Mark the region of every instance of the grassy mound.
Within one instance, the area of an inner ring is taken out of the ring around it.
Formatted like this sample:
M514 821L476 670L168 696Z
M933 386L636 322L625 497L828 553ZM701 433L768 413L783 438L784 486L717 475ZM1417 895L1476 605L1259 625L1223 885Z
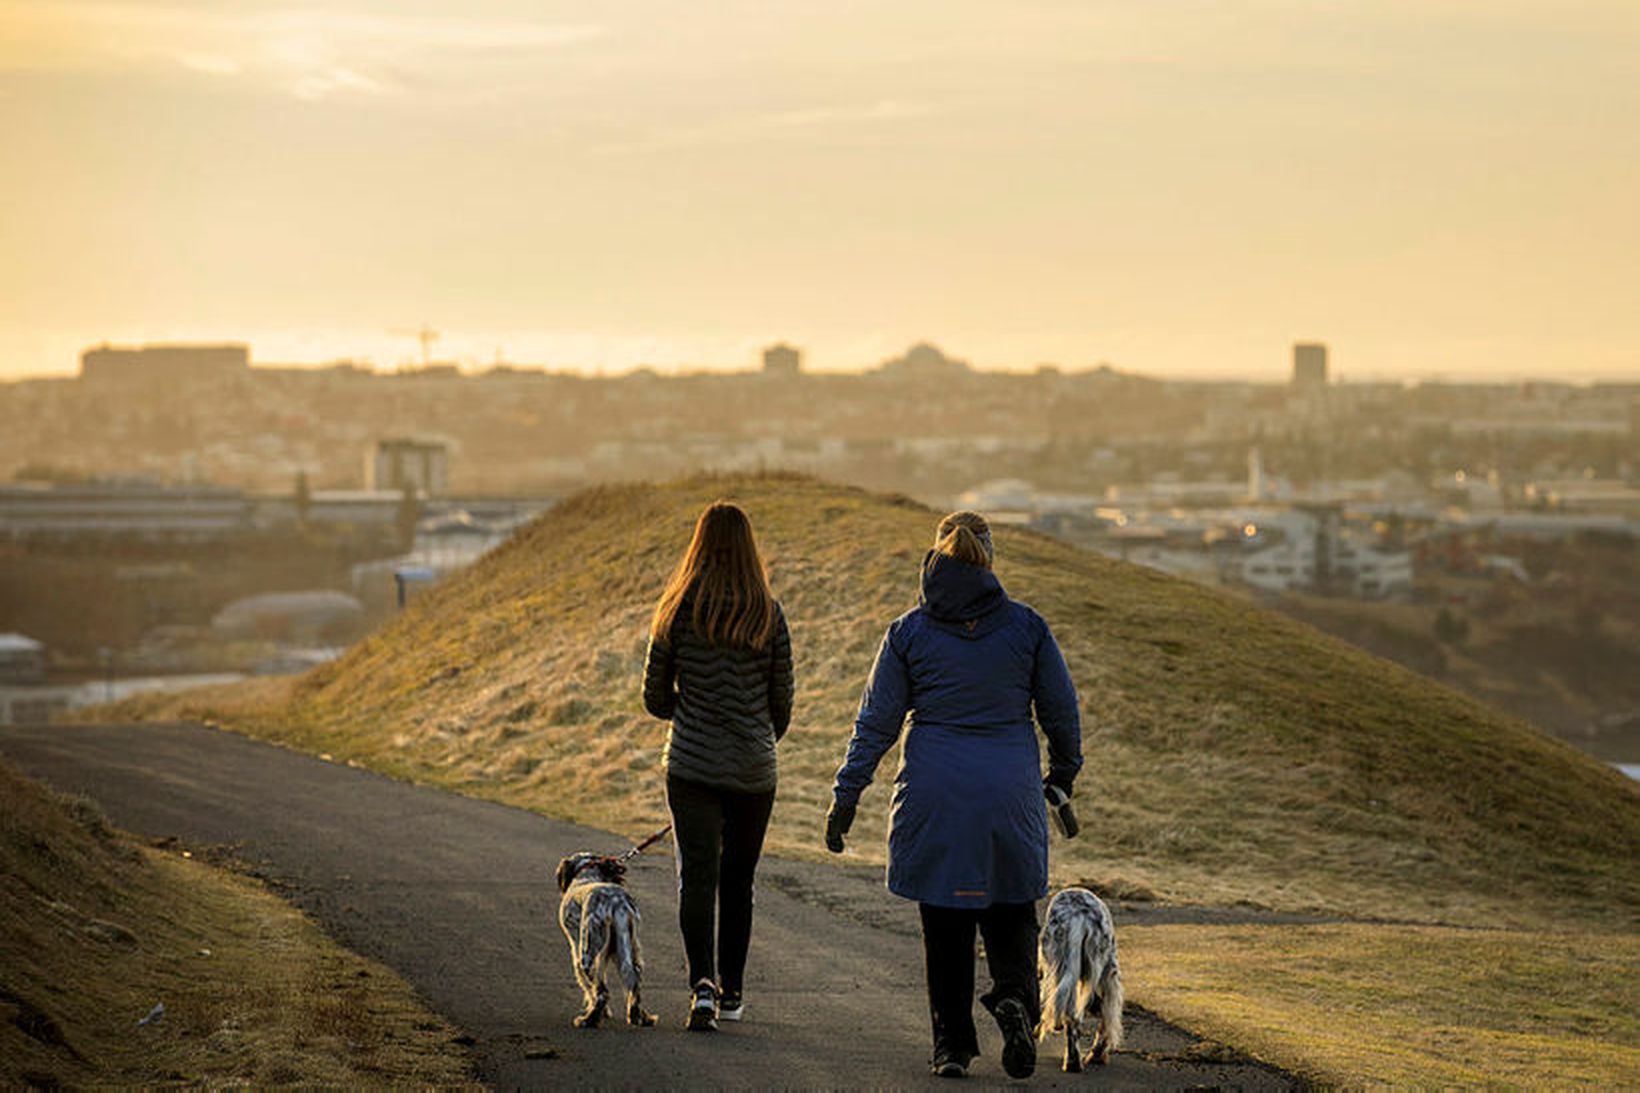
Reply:
M108 826L96 806L82 798L62 799L0 765L0 1086L145 1086L162 1084L371 1086L415 1083L455 1085L470 1082L465 1057L450 1043L456 1031L417 1003L408 985L384 968L336 947L313 923L247 878L141 846ZM165 1012L142 1025L158 1001Z
M1640 935L1604 933L1571 934L1349 923L1311 926L1132 926L1121 931L1123 979L1139 985L1144 1005L1170 1019L1310 1079L1322 1088L1627 1088L1640 1070L1640 1016L1633 987L1640 973Z
M1521 723L1239 598L1095 555L1026 531L998 528L998 574L1012 595L1037 607L1056 631L1081 694L1087 766L1078 788L1085 835L1054 847L1056 877L1126 896L1447 923L1632 926L1640 899L1640 793L1625 778ZM781 749L782 782L770 838L773 851L815 856L831 776L841 759L861 687L886 623L916 601L918 566L938 515L913 503L802 478L771 476L596 489L563 503L469 571L441 585L343 658L296 681L128 704L119 715L200 716L405 776L636 834L664 822L659 753L665 727L644 715L638 694L648 612L702 505L720 496L749 510L792 625L798 686L795 722ZM881 859L892 756L863 801L852 852Z

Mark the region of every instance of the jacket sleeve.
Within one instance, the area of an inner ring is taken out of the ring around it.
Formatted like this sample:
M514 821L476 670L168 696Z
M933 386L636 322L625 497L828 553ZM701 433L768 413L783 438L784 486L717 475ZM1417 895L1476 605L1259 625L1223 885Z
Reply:
M646 657L643 690L644 708L654 717L665 720L672 719L676 706L676 679L677 669L675 652L670 641L658 641L651 636Z
M864 789L871 783L878 763L899 737L910 702L910 679L904 652L896 645L897 629L891 625L880 645L870 679L862 695L859 711L844 762L837 772L833 789L835 801L842 806L856 805Z
M794 694L794 680L791 644L788 626L783 611L776 605L776 628L771 644L771 657L768 692L769 710L776 741L780 740L788 729L792 715Z
M1047 740L1049 759L1048 780L1069 789L1082 765L1080 722L1077 694L1061 651L1046 622L1040 619L1041 637L1037 647L1032 680L1032 697L1036 718Z

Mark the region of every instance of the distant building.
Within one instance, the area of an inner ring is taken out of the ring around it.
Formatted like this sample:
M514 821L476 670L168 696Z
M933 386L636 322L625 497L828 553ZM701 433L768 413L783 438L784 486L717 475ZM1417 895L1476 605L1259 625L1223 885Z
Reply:
M43 682L45 675L45 646L40 642L17 633L2 633L0 637L0 684L29 684Z
M1291 383L1292 389L1300 391L1316 391L1325 389L1328 381L1328 348L1322 343L1296 343L1293 347L1293 365Z
M367 460L366 475L370 490L401 492L408 487L414 489L418 496L431 497L443 494L448 487L448 444L438 440L407 438L386 438L378 441Z
M197 542L227 539L244 533L251 528L252 504L240 489L214 486L171 487L145 483L70 483L49 485L0 485L0 540L69 542L103 539L162 543Z
M968 362L947 357L939 348L929 343L924 342L911 346L903 356L883 361L877 371L881 375L906 378L939 378L969 372L970 368Z
M1341 529L1339 507L1330 505L1309 505L1264 517L1258 529L1259 540L1269 531L1278 531L1277 542L1267 546L1253 546L1241 561L1239 576L1244 583L1268 591L1314 590L1325 593L1343 593L1369 599L1401 595L1411 591L1414 561L1410 552L1383 550L1358 540Z
M785 343L780 343L764 349L762 353L762 367L764 374L774 376L795 376L801 372L802 354L800 350Z
M1247 459L1248 469L1247 495L1249 499L1255 502L1263 501L1266 497L1266 481L1261 449L1254 445L1249 451Z
M356 625L363 614L362 605L354 597L335 590L318 590L260 594L235 600L219 611L212 619L212 629L221 634L234 637L253 637L309 643L332 640Z
M118 383L197 384L245 374L250 367L248 346L241 344L203 344L145 345L134 349L105 345L82 352L80 378L91 383Z
M356 529L389 527L403 519L404 500L402 490L314 490L309 496L306 520L311 525L349 526ZM280 497L262 503L259 508L264 520L280 522L293 520L295 516L293 499Z
M1640 517L1640 490L1619 479L1578 478L1567 480L1541 480L1527 483L1523 491L1524 501L1550 511L1570 513L1609 513Z

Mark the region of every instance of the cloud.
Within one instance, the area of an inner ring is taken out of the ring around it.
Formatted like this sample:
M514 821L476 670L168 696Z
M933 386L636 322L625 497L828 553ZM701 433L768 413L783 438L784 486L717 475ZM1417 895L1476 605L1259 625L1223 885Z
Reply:
M176 55L175 61L184 68L202 74L220 76L235 76L243 72L243 66L235 59L218 54L185 53Z
M291 93L297 98L312 101L324 98L336 92L349 91L377 94L389 89L382 82L345 67L337 67L321 72L313 72L303 76L290 86Z
M732 128L754 131L801 128L826 125L882 122L922 116L930 113L930 108L923 104L908 103L894 100L882 100L868 106L860 107L826 107L776 113L748 119Z
M424 71L470 63L474 57L525 56L598 38L606 31L600 25L466 17L433 17L255 4L226 10L215 3L116 3L105 0L0 0L0 20L11 32L0 46L0 70L66 69L79 71L146 70L176 66L205 77L250 76L298 98L312 100L343 94L375 94L403 88L395 73Z
M831 127L841 128L888 123L926 116L934 110L927 104L884 99L871 104L827 106L752 115L725 119L699 126L684 126L661 131L637 140L604 146L596 151L603 154L618 154L755 140L784 132Z

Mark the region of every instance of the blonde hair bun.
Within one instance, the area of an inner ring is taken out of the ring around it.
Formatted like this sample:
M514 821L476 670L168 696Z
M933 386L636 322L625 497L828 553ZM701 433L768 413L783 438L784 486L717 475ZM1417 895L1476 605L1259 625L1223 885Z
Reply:
M971 511L964 510L949 514L940 521L937 529L934 551L968 564L989 568L993 563L994 552L989 525L983 516Z

